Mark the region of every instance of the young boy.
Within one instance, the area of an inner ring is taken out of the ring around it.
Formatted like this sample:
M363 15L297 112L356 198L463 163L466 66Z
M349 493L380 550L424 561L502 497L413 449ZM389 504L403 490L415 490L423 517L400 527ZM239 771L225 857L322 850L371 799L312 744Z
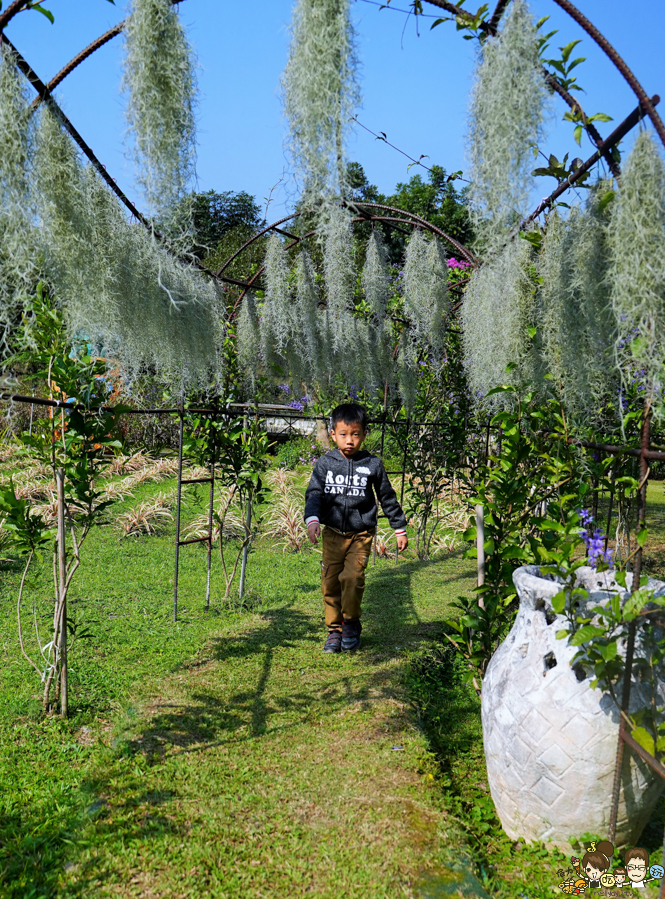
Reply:
M352 403L339 405L332 413L330 436L338 448L319 459L314 468L305 498L305 521L310 541L316 543L321 533L321 523L325 526L323 532L322 587L328 636L323 652L355 651L361 644L361 602L365 585L365 573L377 522L377 497L396 535L398 550L403 551L407 546L406 519L380 459L360 449L366 437L367 413L362 406Z

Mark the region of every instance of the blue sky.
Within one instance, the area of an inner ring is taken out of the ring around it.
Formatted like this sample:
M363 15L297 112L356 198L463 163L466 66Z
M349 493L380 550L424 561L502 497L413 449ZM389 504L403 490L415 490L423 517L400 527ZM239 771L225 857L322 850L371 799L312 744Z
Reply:
M283 128L278 85L288 51L288 26L293 0L186 0L179 6L181 18L198 56L200 95L198 109L198 185L200 189L247 190L262 202L287 167L287 177L274 191L269 220L284 215L294 197L283 149ZM464 141L467 100L474 67L475 41L464 41L451 22L429 30L432 19L420 19L420 37L416 32L414 18L364 0L354 0L353 14L359 37L363 102L358 118L375 132L384 131L392 142L417 158L422 153L451 171L465 168ZM124 190L142 206L123 148L123 102L119 91L123 48L122 37L117 37L69 76L59 90L59 98L68 115ZM46 4L56 16L54 26L36 12L20 13L5 31L45 82L87 44L125 16L124 2L114 6L104 0L51 0ZM659 0L578 0L578 7L595 23L634 70L649 94L659 93L664 97L661 113L665 115L665 65L661 39L665 29L665 2ZM552 0L531 0L534 16L552 15L548 26L559 29L552 48L582 37L577 53L588 58L576 71L585 92L579 96L587 114L601 111L613 116L616 122L598 125L605 135L637 105L632 91L598 48ZM406 159L358 128L348 147L349 158L361 162L370 180L387 193L408 176ZM566 152L587 157L592 151L585 137L580 151L572 139L572 125L560 121L566 106L557 101L546 150L560 157ZM539 195L547 194L555 182L543 178L538 187ZM407 9L407 0L391 0L391 5ZM437 9L424 3L428 15L438 16Z

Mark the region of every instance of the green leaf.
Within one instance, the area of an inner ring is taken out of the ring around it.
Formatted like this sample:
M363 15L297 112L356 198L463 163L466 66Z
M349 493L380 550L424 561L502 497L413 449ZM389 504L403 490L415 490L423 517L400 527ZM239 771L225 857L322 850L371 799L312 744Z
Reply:
M639 546L643 548L647 542L648 532L648 528L644 525L638 532L636 536L637 542Z
M604 635L604 629L590 625L585 625L575 632L570 641L570 645L577 646L590 641L595 637Z
M599 202L598 206L599 212L603 212L606 207L615 199L616 192L612 190L608 190L603 196Z
M581 147L581 140L583 129L583 125L580 124L575 127L574 132L574 138Z
M41 5L37 4L35 5L29 6L26 8L40 12L42 14L53 24L55 20L53 14L48 10L44 8Z
M556 632L556 639L563 639L569 636L569 631L566 629L561 629Z
M558 48L562 51L562 58L565 63L567 63L573 50L581 41L581 39L577 39L572 41L563 47Z
M653 736L643 727L636 727L631 731L631 735L635 741L647 751L650 755L655 755L655 745Z
M597 121L606 122L613 121L612 117L606 114L602 113L597 113L587 119L590 122Z
M542 233L539 231L520 231L520 237L533 245L536 249L540 249L542 245L543 239Z
M560 591L551 601L552 607L554 611L558 614L562 613L565 607L566 603L566 595L564 591Z
M617 655L618 650L616 640L606 645L600 647L600 652L604 660L608 662L615 658Z

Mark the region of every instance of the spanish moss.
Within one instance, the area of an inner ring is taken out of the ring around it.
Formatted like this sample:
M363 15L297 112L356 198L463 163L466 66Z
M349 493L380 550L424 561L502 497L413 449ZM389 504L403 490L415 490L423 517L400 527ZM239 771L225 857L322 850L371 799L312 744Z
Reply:
M388 299L388 276L386 248L381 235L377 230L373 230L367 245L366 257L362 277L362 285L366 300L375 319L380 322L385 316Z
M539 368L534 357L530 329L536 328L535 287L529 272L532 250L528 241L518 239L509 243L492 261L474 272L464 297L462 316L464 356L472 392L476 399L482 401L491 390L501 385L512 385L521 391L538 376ZM489 405L495 405L497 401L493 399Z
M540 65L537 32L526 0L513 0L501 33L495 38L489 37L483 46L472 92L467 140L471 179L470 194L472 214L480 241L487 251L503 240L508 229L525 217L533 182L531 172L535 164L533 150L542 141L547 92Z
M276 349L279 353L283 352L294 330L295 318L291 298L289 279L289 264L283 241L278 234L272 233L268 240L265 261L265 279L266 283L265 300L262 311L262 318L270 328L275 342Z
M296 290L296 300L295 309L299 332L298 349L307 366L308 374L306 379L309 383L321 377L325 368L325 362L322 352L323 347L319 330L319 297L316 287L311 259L306 252L302 250L297 259L295 268Z
M241 372L249 382L253 390L259 371L261 343L258 318L254 296L250 291L244 298L238 314L237 325L237 343L238 361Z
M216 372L221 298L213 284L169 253L142 226L128 222L116 200L91 167L82 167L71 142L62 130L54 113L45 108L41 112L36 161L36 184L45 250L45 266L59 303L63 306L70 333L84 335L100 354L116 359L129 376L152 366L164 376L188 384L205 384Z
M348 336L354 303L355 281L356 277L354 263L354 242L351 215L346 209L332 207L325 223L324 264L324 273L327 297L328 319L333 350L337 353L341 351Z
M344 150L350 119L359 103L359 90L357 82L356 36L350 18L350 0L298 0L293 11L289 60L282 77L282 84L285 114L289 130L288 148L297 178L302 184L306 203L345 194L346 168Z
M656 411L663 413L663 388L665 384L665 350L663 340L665 332L665 165L649 131L643 131L639 135L624 168L610 232L612 302L618 329L616 352L624 381L638 376L648 392L656 401Z
M38 280L36 235L32 222L32 212L29 185L29 169L32 146L29 105L26 83L16 66L15 54L4 45L0 52L0 359L7 354L12 328L20 322L22 314Z
M405 295L405 312L411 323L415 338L422 343L429 343L434 358L441 357L449 308L448 285L448 272L445 257L437 239L427 240L423 232L418 228L413 234L407 248L404 269Z
M162 227L179 205L194 175L195 165L195 130L194 107L196 88L192 50L186 38L175 7L170 0L132 0L125 26L126 48L123 84L127 97L126 118L132 134L140 184L143 188L152 214L159 218Z

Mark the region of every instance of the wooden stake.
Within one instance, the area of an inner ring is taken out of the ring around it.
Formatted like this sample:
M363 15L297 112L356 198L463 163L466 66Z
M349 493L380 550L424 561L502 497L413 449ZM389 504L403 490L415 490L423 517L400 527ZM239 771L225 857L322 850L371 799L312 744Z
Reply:
M482 505L478 504L476 508L477 547L477 584L479 587L484 585L485 579L484 524L484 510Z

